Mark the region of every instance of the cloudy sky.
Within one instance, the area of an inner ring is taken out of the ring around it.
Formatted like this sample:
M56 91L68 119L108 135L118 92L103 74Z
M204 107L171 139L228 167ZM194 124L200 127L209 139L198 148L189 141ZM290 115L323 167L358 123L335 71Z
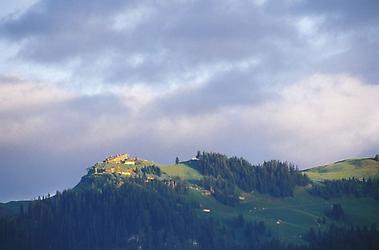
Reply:
M219 0L215 1L185 0L126 1L122 0L4 0L0 5L0 201L29 198L74 186L88 167L112 153L126 152L159 162L173 162L177 155L181 159L188 159L198 150L222 152L228 155L242 156L255 163L271 159L289 160L304 168L349 157L370 156L379 151L379 0L350 1L272 0Z

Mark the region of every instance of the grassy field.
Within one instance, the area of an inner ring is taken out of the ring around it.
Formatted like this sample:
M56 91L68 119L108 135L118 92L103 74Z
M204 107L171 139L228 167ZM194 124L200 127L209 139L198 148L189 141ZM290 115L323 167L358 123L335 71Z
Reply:
M354 177L358 178L379 177L379 162L369 158L363 158L359 159L351 159L337 162L330 164L317 167L309 169L304 171L312 180L319 181L329 179L338 179Z
M198 171L184 164L169 165L165 165L159 164L158 165L162 171L171 176L179 177L180 178L184 180L199 180L202 176Z

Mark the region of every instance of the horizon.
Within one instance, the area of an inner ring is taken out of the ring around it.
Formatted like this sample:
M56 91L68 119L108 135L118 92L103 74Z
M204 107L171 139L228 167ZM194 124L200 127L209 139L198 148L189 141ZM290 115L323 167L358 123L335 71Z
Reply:
M73 185L68 187L64 187L63 189L59 190L55 190L45 191L41 193L35 194L34 196L30 197L25 197L17 199L4 200L0 200L0 203L6 203L16 201L20 201L37 200L39 196L40 197L47 197L47 196L51 197L55 196L56 192L61 192L68 189L71 189L79 183L80 179L79 178L78 182ZM345 159L336 160L331 162L325 162L325 163L313 166L309 166L301 169L302 171L323 166L340 162L347 160L364 159L372 159L375 157L371 156L367 156L363 157L353 157ZM80 176L80 178L86 174L88 168L99 162L101 162L104 160L99 160L94 162L91 166L86 167L84 172L82 176ZM172 162L157 162L152 159L145 159L143 160L148 160L154 162L154 163L167 164L175 164ZM184 162L192 159L190 158L195 156L195 153L194 155L184 159L180 159L180 162ZM227 157L238 157L240 156L232 155L227 155ZM262 162L258 163L250 163L254 165L263 163L263 160ZM128 152L121 153L123 152L119 153L113 154L111 155L121 154L127 153ZM291 162L289 162L296 165L294 166L298 166L295 163ZM265 161L269 161L269 159L266 159ZM216 153L222 153L220 152L213 152ZM271 160L278 160L276 159L270 159ZM106 156L108 157L112 155Z
M181 159L189 159L199 150L241 157L254 164L273 159L292 162L303 169L354 157L371 157L379 152L379 73L375 66L379 64L379 1L331 1L290 0L275 2L268 0L234 1L134 1L16 0L0 2L0 158L0 202L30 198L72 187L77 184L88 167L112 153L125 151L142 158L164 163L172 163L177 155Z

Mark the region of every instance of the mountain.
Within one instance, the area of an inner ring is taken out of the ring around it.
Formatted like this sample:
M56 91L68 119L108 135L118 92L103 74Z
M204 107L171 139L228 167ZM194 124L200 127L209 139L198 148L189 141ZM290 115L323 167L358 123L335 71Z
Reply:
M356 178L379 178L379 161L372 158L357 158L355 159L350 159L334 162L334 163L321 166L305 170L304 173L306 173L311 179L319 181L322 180L329 180L355 177Z
M242 158L227 156L215 153L198 152L197 157L173 165L156 163L122 154L109 157L89 168L87 173L73 189L58 192L54 197L45 197L28 203L12 203L14 213L0 220L0 249L305 249L379 249L377 240L379 233L374 223L379 224L379 182L376 174L366 175L367 180L352 179L347 183L336 180L323 180L307 174L319 168L303 171L299 171L294 164L277 161L268 161L255 166ZM372 159L362 159L360 172L375 173L364 169L372 169ZM340 176L361 177L345 173L347 168L340 168ZM333 188L338 193L329 191L331 184ZM341 162L330 165L332 169ZM350 192L358 188L360 192Z

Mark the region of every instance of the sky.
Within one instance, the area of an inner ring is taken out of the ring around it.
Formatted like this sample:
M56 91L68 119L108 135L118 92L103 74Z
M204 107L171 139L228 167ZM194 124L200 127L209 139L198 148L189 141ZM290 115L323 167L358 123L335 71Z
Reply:
M109 0L4 0L0 5L0 201L27 199L73 187L90 166L112 154L125 152L138 157L164 163L173 163L176 156L183 160L192 157L198 150L219 152L232 156L241 156L255 164L272 159L291 161L303 169L347 158L369 156L379 153L379 0L350 1L342 0L285 0L281 1L265 0L175 0L135 1Z

